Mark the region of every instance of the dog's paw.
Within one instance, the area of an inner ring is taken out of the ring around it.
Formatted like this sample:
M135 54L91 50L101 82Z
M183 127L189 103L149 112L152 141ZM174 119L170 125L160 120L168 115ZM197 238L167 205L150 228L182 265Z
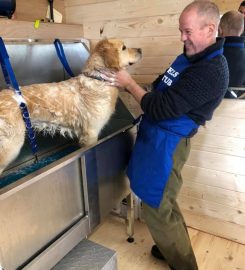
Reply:
M95 145L93 144L97 143L98 139L98 137L88 137L90 138L86 137L88 138L80 138L79 143L81 146L86 146Z

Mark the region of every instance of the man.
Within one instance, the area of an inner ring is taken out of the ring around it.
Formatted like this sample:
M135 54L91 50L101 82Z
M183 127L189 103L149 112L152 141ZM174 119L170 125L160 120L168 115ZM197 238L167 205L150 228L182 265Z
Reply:
M245 19L245 1L243 1L243 3L242 1L239 7L238 10L244 17L244 21ZM244 33L243 31L242 36L245 36L245 32ZM245 27L245 20L244 22L244 29Z
M237 11L229 11L224 14L221 19L219 27L219 36L225 37L224 52L224 56L226 57L228 64L230 77L229 78L229 87L245 87L245 45L244 47L245 37L240 35L244 30L244 16ZM241 91L227 91L225 98L235 98L240 96L244 93Z
M222 54L224 40L215 41L219 22L219 10L214 3L207 1L194 1L185 8L179 17L179 28L181 35L181 40L184 44L184 54L178 56L171 66L154 85L154 90L148 93L136 83L126 71L120 71L115 74L107 74L108 78L112 85L116 85L129 91L140 104L144 114L142 118L133 152L128 167L127 173L129 177L131 188L142 201L144 218L154 240L156 244L152 248L152 255L158 258L166 260L172 270L194 270L198 269L195 257L184 221L176 200L177 196L182 184L181 170L188 157L190 149L190 139L197 131L199 125L204 125L206 121L211 119L214 110L220 103L227 89L229 76L227 63L225 58Z

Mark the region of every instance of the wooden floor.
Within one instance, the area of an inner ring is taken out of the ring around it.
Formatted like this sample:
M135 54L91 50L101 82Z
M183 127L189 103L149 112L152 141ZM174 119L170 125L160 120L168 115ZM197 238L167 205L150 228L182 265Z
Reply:
M150 249L153 243L151 237L145 224L136 220L135 226L134 243L128 243L127 240L126 229L123 219L113 216L111 216L101 224L89 238L90 240L117 251L118 266L118 270L168 270L169 268L164 262L157 260L150 255ZM245 245L238 244L233 242L198 231L190 228L189 232L194 250L200 270L245 270Z

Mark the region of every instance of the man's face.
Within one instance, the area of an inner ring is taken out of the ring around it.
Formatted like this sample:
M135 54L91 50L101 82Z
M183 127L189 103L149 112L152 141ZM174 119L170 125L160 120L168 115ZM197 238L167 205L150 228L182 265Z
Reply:
M245 18L245 6L240 6L238 10L238 11L244 15Z
M209 25L205 24L204 19L205 18L202 18L198 17L196 10L192 9L193 10L186 11L181 14L179 21L179 29L181 33L181 40L184 44L185 50L185 52L187 56L191 56L196 54L202 51L210 45L211 45L210 40L211 36L213 36L213 33L209 32L211 31Z

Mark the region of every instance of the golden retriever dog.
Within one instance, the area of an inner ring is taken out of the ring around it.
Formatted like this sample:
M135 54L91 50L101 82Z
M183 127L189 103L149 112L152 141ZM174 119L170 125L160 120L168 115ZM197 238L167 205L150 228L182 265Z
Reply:
M90 145L96 142L99 134L114 112L116 103L118 96L118 89L102 80L99 80L100 76L99 70L104 68L117 71L126 67L138 61L141 57L141 49L137 48L127 48L121 40L115 39L106 39L100 41L95 47L86 64L84 69L80 75L58 83L51 83L35 84L22 87L21 90L29 111L32 123L35 130L53 134L57 132L65 136L77 137L81 145ZM8 89L0 90L0 174L18 155L25 139L26 129L18 103L18 98L13 90Z

